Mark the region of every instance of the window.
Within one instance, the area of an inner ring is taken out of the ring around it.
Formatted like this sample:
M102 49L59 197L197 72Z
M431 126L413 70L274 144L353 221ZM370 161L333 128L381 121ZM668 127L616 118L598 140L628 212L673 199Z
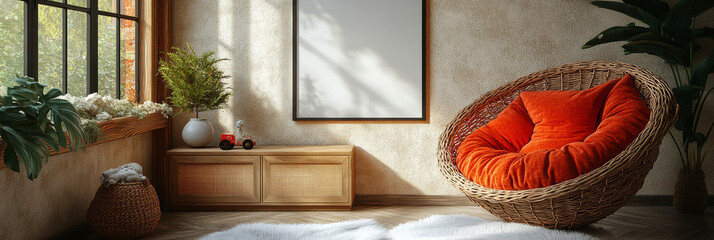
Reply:
M16 74L30 76L45 84L73 95L83 95L96 92L100 94L136 101L138 96L137 65L138 53L138 26L139 14L137 0L0 0L0 39L0 94L5 94L6 86L13 86L12 79Z

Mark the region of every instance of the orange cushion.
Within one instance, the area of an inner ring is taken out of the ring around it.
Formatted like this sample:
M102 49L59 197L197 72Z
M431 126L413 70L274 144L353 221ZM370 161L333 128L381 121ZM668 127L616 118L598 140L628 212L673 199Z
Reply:
M614 80L591 89L582 91L543 91L537 94L530 92L524 92L496 118L467 137L459 148L456 163L461 172L470 180L489 188L511 190L521 190L548 186L573 178L597 168L624 150L636 137L648 122L649 111L634 87L634 80L629 74L618 80ZM552 99L545 96L550 93L554 95ZM526 136L534 138L528 142Z
M529 115L532 119L535 125L531 137L531 141L520 150L521 153L527 153L541 149L557 149L569 143L582 141L589 135L594 132L597 127L599 119L599 115L606 97L617 81L611 81L599 86L586 90L578 90L560 91L556 90L524 92L520 94Z
M527 112L522 100L519 96L496 117L486 125L476 130L483 132L484 137L488 137L490 146L496 149L501 149L516 152L520 150L523 146L529 142L533 131L534 125Z

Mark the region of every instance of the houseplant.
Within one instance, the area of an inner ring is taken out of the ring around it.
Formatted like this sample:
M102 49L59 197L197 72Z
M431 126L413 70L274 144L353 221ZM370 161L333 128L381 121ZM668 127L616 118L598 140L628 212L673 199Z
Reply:
M210 51L204 53L199 56L188 43L188 52L174 46L174 52L167 52L168 61L160 60L159 72L167 84L167 86L172 92L168 98L173 106L179 109L176 114L187 113L185 112L195 113L195 118L191 118L182 131L182 137L185 143L193 147L199 147L204 146L211 142L214 135L212 125L204 119L199 117L199 112L204 111L218 109L222 108L227 101L231 94L220 80L228 77L216 66L217 63L229 59L219 59L213 56L215 53Z
M680 212L703 212L706 207L707 195L702 164L706 155L705 146L714 126L702 126L704 106L707 99L714 89L707 86L707 80L710 73L714 72L714 52L704 56L699 55L700 46L696 40L703 38L714 39L714 29L707 27L696 27L696 18L714 6L714 0L680 0L670 7L666 2L659 0L623 0L623 2L603 1L593 1L592 5L625 14L647 25L638 27L634 22L624 26L617 26L606 29L582 46L583 49L610 42L627 42L622 46L625 54L644 53L656 56L662 59L668 64L673 76L675 85L672 89L679 106L678 119L669 134L677 147L682 164L677 184L675 186L674 205ZM695 62L695 55L703 60Z
M80 118L72 104L65 100L57 98L63 94L60 90L54 89L44 92L46 85L39 83L28 77L19 77L12 80L18 85L7 89L7 96L0 96L0 135L6 146L3 156L6 167L16 172L20 172L20 163L24 166L26 174L29 179L34 179L38 177L43 164L47 162L50 154L50 148L58 152L60 147L67 147L71 150L75 150L84 144L84 134L81 127Z

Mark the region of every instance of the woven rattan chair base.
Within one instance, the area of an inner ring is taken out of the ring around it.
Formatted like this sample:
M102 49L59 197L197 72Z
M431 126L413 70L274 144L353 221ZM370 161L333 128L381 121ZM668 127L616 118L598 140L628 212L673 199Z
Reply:
M599 220L613 213L625 204L641 187L646 176L657 158L661 141L676 119L677 106L670 89L666 82L651 72L631 64L609 61L590 61L564 65L548 69L529 75L489 92L459 112L440 137L438 156L440 170L451 183L467 195L470 200L506 221L523 223L551 228L576 228ZM625 150L599 168L575 178L547 187L524 190L499 190L486 188L465 178L455 165L457 151L461 143L471 132L484 125L494 118L523 91L562 90L577 90L588 89L608 81L622 77L626 72L635 77L635 84L651 111L650 119L645 128Z

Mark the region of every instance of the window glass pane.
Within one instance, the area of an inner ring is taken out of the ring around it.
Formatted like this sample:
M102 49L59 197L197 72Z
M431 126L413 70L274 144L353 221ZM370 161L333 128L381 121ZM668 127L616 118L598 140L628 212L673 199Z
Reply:
M121 63L121 90L122 94L121 98L125 98L131 101L136 101L136 61L136 22L131 20L123 20L121 22L121 43L120 47Z
M116 97L116 51L116 43L117 39L116 30L116 18L103 16L99 16L98 21L99 25L98 30L98 91L100 95L111 96Z
M87 76L87 22L88 14L81 12L68 10L68 60L68 77L67 90L69 94L76 96L81 96L86 94Z
M48 91L51 87L61 89L62 83L62 61L63 57L62 50L62 9L44 5L38 5L38 17L39 21L38 26L38 81L49 86Z
M121 2L121 14L124 15L132 16L136 16L136 0L120 0Z
M98 3L99 11L102 11L116 13L117 8L116 7L117 1L115 0L98 0Z
M24 75L24 30L23 26L24 8L24 3L20 1L12 1L2 0L0 3L0 37L0 65L0 95L6 95L6 87L14 85L12 81L16 74L22 76Z
M83 7L87 7L87 0L67 0L67 3L73 5Z

